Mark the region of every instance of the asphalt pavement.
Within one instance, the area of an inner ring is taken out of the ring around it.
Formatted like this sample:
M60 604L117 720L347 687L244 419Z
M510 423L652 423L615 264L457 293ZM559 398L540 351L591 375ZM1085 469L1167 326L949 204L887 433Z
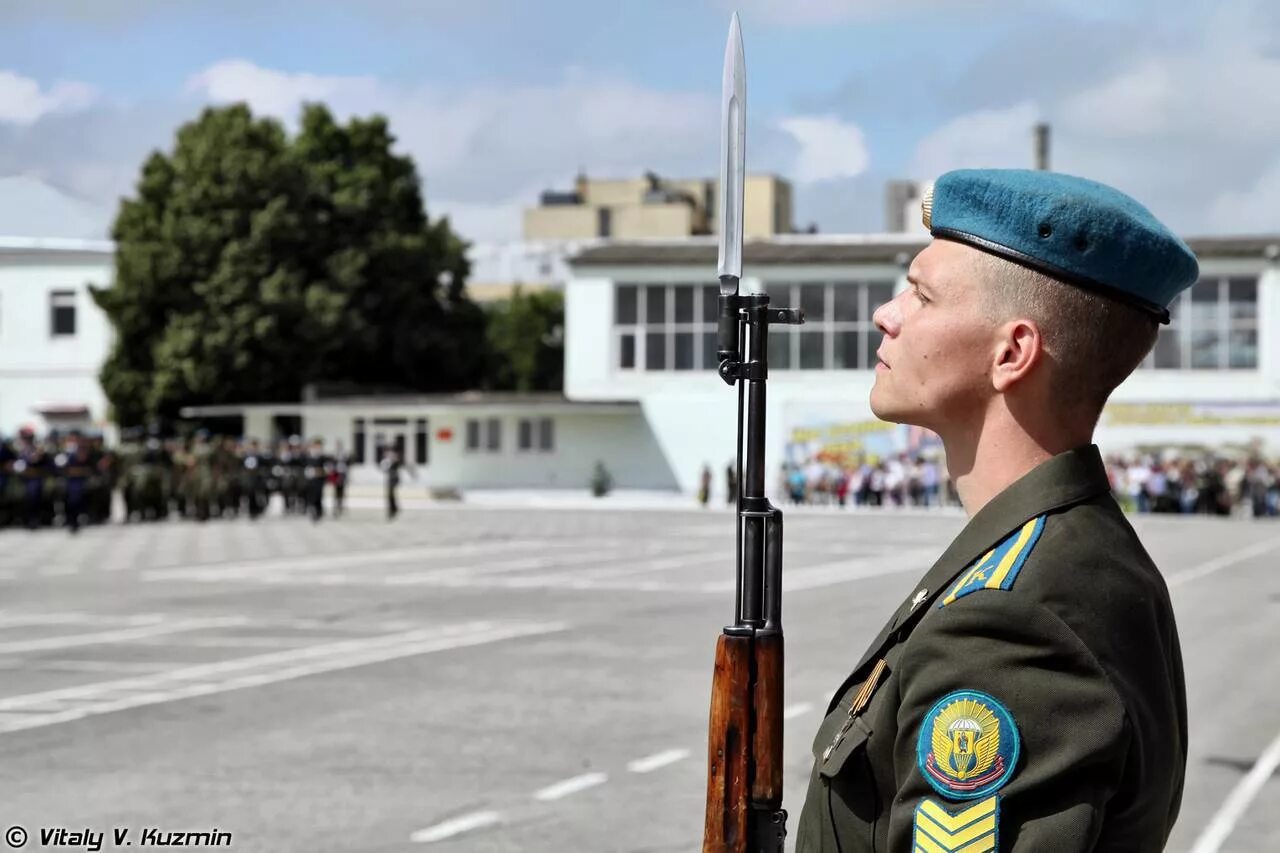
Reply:
M499 501L408 512L388 523L372 494L340 521L281 517L95 528L74 536L60 531L0 531L0 828L13 843L21 826L27 849L123 849L179 839L197 849L249 851L690 851L700 847L708 695L715 638L731 613L733 518L722 508L701 510L664 502ZM1188 677L1191 749L1185 798L1169 851L1280 851L1280 687L1275 660L1280 643L1280 525L1236 520L1143 517L1137 529L1171 584ZM826 702L886 617L964 523L954 512L815 510L787 515L784 616L787 640L786 805L797 818L811 761L809 747Z

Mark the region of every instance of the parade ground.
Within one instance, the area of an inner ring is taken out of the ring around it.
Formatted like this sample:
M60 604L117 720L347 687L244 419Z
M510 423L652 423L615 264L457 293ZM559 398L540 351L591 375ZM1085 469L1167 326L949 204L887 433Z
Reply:
M340 520L288 518L105 526L80 532L3 530L0 545L0 821L9 849L125 849L182 837L187 846L244 851L691 851L700 848L706 764L704 747L714 643L733 606L733 516L725 508L415 507L389 523L371 499ZM1170 584L1185 658L1192 745L1181 813L1169 851L1280 851L1280 681L1275 658L1280 645L1280 525L1184 516L1138 518L1137 528ZM786 634L786 804L793 830L804 798L813 738L827 701L874 634L964 523L950 511L844 511L817 508L789 513L786 527L784 618Z

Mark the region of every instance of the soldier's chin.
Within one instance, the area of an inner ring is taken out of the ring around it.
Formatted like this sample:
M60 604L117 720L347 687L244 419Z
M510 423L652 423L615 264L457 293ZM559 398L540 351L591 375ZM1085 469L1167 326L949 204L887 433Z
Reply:
M885 389L881 388L878 380L871 390L869 398L870 408L875 417L881 420L894 423L903 423L903 412L893 403Z

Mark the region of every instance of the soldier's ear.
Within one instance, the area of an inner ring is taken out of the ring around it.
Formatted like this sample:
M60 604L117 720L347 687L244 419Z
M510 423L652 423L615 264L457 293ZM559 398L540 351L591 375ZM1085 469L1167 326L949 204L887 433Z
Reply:
M1038 365L1044 356L1043 337L1037 323L1028 318L1017 318L1000 325L996 338L992 369L992 383L995 390L1002 393L1007 391L1019 382L1024 380Z

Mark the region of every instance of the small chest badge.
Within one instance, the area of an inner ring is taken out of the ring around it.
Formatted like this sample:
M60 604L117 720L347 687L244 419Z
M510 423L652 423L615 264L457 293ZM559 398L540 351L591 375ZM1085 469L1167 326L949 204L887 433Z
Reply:
M923 720L917 747L918 766L926 781L943 796L955 800L977 799L995 792L1007 782L1015 770L1020 750L1020 736L1011 714L1002 704L987 694L970 690L961 690L949 694L937 702Z
M917 606L927 598L928 594L928 589L921 589L914 596L910 603L910 610L914 610Z

